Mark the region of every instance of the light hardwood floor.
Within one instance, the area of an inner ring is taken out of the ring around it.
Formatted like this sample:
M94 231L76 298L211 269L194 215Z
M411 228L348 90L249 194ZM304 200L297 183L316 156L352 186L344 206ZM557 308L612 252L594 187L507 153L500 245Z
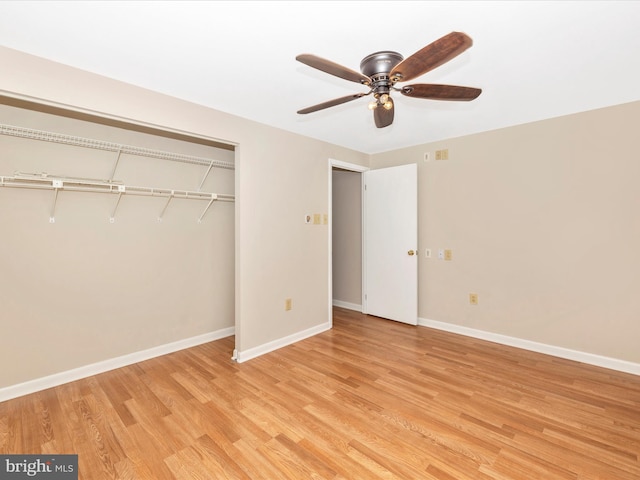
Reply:
M229 361L234 342L231 337L12 400L0 404L0 453L78 453L80 479L275 479L530 480L539 479L640 480L640 377L624 374L421 327L413 327L337 308L332 330L240 365Z

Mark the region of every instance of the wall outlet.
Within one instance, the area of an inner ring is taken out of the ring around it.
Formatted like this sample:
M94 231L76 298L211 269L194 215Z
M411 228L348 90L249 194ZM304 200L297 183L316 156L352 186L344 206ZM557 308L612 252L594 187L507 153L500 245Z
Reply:
M318 225L321 224L321 214L317 213L313 214L313 223L314 225Z
M469 296L469 303L472 305L478 305L478 294L476 293L470 293Z
M287 298L286 300L285 298L285 311L290 311L292 308L292 300L291 298Z

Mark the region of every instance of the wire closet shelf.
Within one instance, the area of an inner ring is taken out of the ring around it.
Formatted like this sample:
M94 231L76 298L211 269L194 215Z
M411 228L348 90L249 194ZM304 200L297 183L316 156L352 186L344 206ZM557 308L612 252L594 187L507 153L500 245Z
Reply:
M118 199L109 219L113 224L116 211L123 195L131 195L161 197L168 199L158 218L159 223L173 198L192 200L208 201L207 205L197 220L199 224L214 201L235 202L235 195L200 191L213 168L236 169L233 162L206 158L109 142L9 125L0 124L0 134L22 138L56 143L94 149L110 151L117 153L110 179L95 179L52 175L45 173L28 173L16 172L11 176L0 176L0 187L5 187L54 190L54 198L49 221L55 224L55 210L59 191L88 192L97 193L118 194ZM207 166L207 170L196 191L128 185L113 179L122 154L128 154L191 164Z

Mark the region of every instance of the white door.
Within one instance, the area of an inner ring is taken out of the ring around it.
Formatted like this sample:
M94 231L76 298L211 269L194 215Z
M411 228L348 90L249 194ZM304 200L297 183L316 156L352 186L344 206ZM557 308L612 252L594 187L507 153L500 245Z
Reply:
M372 170L365 172L364 213L364 287L363 291L364 313L415 325L417 322L417 163L403 166Z

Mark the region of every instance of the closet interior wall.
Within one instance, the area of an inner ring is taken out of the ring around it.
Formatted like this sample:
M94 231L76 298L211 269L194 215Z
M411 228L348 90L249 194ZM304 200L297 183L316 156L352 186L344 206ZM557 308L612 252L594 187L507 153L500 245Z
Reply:
M55 222L49 222L55 191L26 188L0 188L0 253L0 300L4 333L0 338L1 363L0 388L25 382L178 341L226 329L234 326L234 201L214 201L207 210L208 201L154 196L82 192L59 189L55 201ZM83 179L112 179L119 184L173 190L212 192L234 198L234 169L213 167L207 175L208 165L173 161L122 153L116 164L117 152L0 135L0 176L13 177L16 172ZM231 150L0 104L0 124L4 124L232 163L235 156Z

